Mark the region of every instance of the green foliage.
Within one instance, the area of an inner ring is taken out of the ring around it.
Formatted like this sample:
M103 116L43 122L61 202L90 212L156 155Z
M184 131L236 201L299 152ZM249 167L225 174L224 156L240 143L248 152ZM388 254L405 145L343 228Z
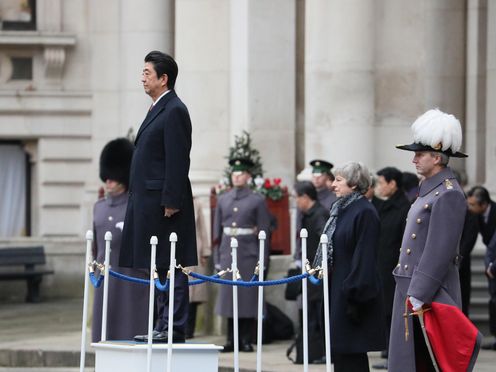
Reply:
M252 139L250 135L247 131L243 131L242 135L239 136L235 135L234 145L229 148L229 155L225 158L229 161L236 158L240 158L249 159L255 164L251 171L254 180L254 178L258 176L263 177L263 171L260 154L258 150L252 147ZM230 183L231 175L231 169L229 165L224 171L224 175ZM253 179L252 183L253 186Z

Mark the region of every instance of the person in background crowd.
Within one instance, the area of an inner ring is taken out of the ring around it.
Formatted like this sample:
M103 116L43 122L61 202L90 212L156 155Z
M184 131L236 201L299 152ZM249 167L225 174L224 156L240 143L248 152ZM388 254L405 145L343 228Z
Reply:
M374 174L370 172L370 177L371 183L368 189L364 195L367 200L375 205L380 203L382 202L375 194L376 182L376 178Z
M117 266L121 247L123 223L128 200L129 169L134 148L133 144L126 138L118 138L107 143L103 149L100 158L100 178L105 184L105 196L96 202L93 213L93 228L94 234L93 259L103 264L105 259L105 233L108 231L112 233L110 263L113 270L128 276L144 279L149 279L148 269L130 269ZM130 340L138 333L146 333L148 322L148 307L149 289L145 286L110 278L108 286L108 307L107 340ZM92 333L92 342L99 342L101 338L101 328L103 293L103 286L94 290Z
M417 316L404 317L405 312L419 311L435 302L461 308L461 297L457 262L458 246L462 231L467 208L464 193L447 164L450 157L467 157L459 151L463 140L460 122L452 115L434 109L428 111L415 120L412 126L414 142L408 145L398 145L397 148L414 152L413 160L417 173L423 178L418 191L418 196L409 211L401 246L399 261L393 273L396 282L389 347L388 371L393 372L433 371L433 364ZM410 337L405 337L406 329L410 330Z
M395 282L392 273L398 261L407 214L410 207L410 203L402 189L402 172L396 168L392 167L387 167L377 171L377 185L376 189L379 196L384 199L379 204L372 202L378 211L380 222L380 232L378 258L378 267L383 287L384 299L384 312L386 327L385 337L386 343L386 349L382 352L382 356L387 358L387 349L389 338L389 332L391 325L392 310L395 286ZM373 368L378 369L387 369L387 360L386 363L374 365Z
M380 229L379 219L375 207L363 196L371 184L369 171L362 163L350 162L335 170L334 187L338 198L332 206L329 219L323 231L328 237L328 253L330 310L331 346L335 372L369 371L367 352L383 350L385 345L382 300L382 289L376 262ZM319 245L312 267L322 266L322 246Z
M309 162L312 167L312 181L317 191L317 199L322 206L328 210L330 210L332 203L336 200L336 196L332 190L332 181L335 178L332 172L333 164L329 162L320 159L316 159ZM329 188L329 183L331 183L331 185Z
M307 244L307 258L310 263L314 262L315 255L320 242L320 237L326 222L329 216L329 211L320 204L317 199L317 192L315 187L310 181L302 181L295 184L296 203L297 209L302 213L302 228L306 229L308 233ZM325 357L325 349L324 345L322 301L323 297L322 289L322 285L314 285L312 284L307 286L308 290L308 317L309 349L313 359L308 361L311 363L321 363ZM300 308L300 330L302 333L302 312Z
M232 159L229 163L232 170L231 177L233 188L218 197L214 218L213 237L214 245L214 262L217 270L231 268L232 259L231 252L231 241L233 237L238 240L237 265L242 278L247 281L252 277L259 258L259 251L258 232L263 231L268 232L270 225L270 216L264 197L247 186L251 177L250 171L254 164L250 159ZM238 291L239 341L240 352L253 352L252 337L254 321L257 316L258 291L256 287L245 288L239 286ZM232 288L228 286L220 286L216 304L216 314L227 318L228 327L227 334L227 341L222 352L230 352L234 350L233 322L233 307ZM268 242L266 241L264 262L268 262L269 251ZM230 273L226 278L230 279Z
M471 254L476 242L478 234L478 219L477 215L471 212L469 207L467 210L463 230L460 242L460 247L459 249L461 258L459 266L459 272L462 302L462 310L465 315L469 317L469 310L471 294ZM466 177L464 183L459 172L453 169L453 173L462 188L466 185Z
M478 220L479 232L481 233L483 242L487 246L485 260L486 274L488 281L490 297L489 304L489 315L490 331L493 336L496 336L496 277L495 273L496 263L496 203L491 200L488 190L481 186L475 186L468 191L467 196L468 207L471 212L478 216ZM492 342L482 346L483 349L496 350L496 342Z
M208 264L211 253L210 243L208 239L207 230L200 201L196 198L194 198L195 217L196 235L198 258L198 266L192 268L192 271L206 275L208 274ZM206 284L189 286L189 294L190 300L188 314L188 321L186 327L186 339L190 339L194 337L198 305L208 301L208 283L204 283ZM191 277L190 280L194 280Z
M412 203L413 203L417 197L419 185L419 178L416 174L409 172L403 172L402 182L403 186L403 190L411 204Z

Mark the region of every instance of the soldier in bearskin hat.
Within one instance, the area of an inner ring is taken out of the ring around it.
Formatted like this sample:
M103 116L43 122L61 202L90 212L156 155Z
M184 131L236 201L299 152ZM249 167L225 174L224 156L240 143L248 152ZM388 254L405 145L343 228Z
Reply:
M100 178L105 184L105 196L96 202L93 215L94 237L93 258L100 263L104 263L105 249L105 234L108 230L112 233L111 252L110 260L113 270L126 275L145 279L149 277L147 269L138 270L118 267L124 220L128 199L127 189L128 189L130 165L134 147L132 143L126 138L118 138L107 143L103 149L100 158ZM149 292L147 287L111 279L109 285L107 336L108 340L121 340L132 339L136 333L144 333L147 329ZM103 294L103 286L94 290L94 297L92 331L92 339L94 343L100 341L101 331L101 321Z

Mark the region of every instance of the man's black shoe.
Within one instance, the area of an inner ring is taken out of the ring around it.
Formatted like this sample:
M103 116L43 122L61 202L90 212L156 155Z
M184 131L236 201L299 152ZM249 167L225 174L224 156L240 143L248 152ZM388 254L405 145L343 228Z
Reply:
M373 370L374 369L378 369L387 370L388 366L387 360L386 362L381 363L372 365Z
M148 338L148 335L146 334L144 335L137 335L134 337L134 341L139 342L147 342ZM160 332L156 330L153 330L152 335L152 337L156 337Z
M481 348L485 350L496 350L496 342L492 342L494 343L490 343L482 345Z
M153 343L167 343L168 341L168 332L166 331L156 331L154 330L152 334L152 339ZM173 331L172 339L173 343L185 343L185 336L176 331ZM134 337L135 341L142 342L148 342L148 335L144 335L144 337L138 336Z
M241 343L240 347L240 351L243 352L253 352L254 350L253 346L248 342L244 342L246 343Z
M325 355L321 357L313 360L313 361L310 362L310 364L326 364L326 357Z
M234 345L232 341L228 341L223 347L224 347L224 349L220 351L224 353L230 352L233 352L234 350Z

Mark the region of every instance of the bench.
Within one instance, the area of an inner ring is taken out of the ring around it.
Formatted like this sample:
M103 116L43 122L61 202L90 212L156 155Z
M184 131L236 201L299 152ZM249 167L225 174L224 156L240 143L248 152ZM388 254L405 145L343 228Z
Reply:
M54 271L35 267L35 265L44 265L46 262L44 250L44 246L37 246L33 247L16 247L0 248L0 266L4 266L10 268L7 270L0 270L0 280L27 280L27 291L26 302L36 303L40 301L40 292L39 290L43 275L49 275L54 273ZM24 266L24 270L12 270L16 266Z

